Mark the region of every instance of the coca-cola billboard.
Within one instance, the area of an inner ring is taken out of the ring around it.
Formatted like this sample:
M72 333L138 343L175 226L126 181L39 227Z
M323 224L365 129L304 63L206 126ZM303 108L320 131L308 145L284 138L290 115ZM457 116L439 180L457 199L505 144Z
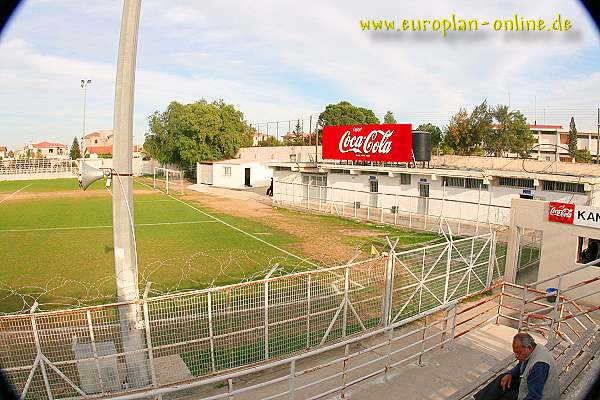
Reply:
M379 125L328 126L323 128L322 145L323 159L399 162L412 162L412 124L381 124Z
M573 224L574 219L575 215L575 206L574 204L555 202L550 202L549 205L548 220L554 222L558 222L568 224Z

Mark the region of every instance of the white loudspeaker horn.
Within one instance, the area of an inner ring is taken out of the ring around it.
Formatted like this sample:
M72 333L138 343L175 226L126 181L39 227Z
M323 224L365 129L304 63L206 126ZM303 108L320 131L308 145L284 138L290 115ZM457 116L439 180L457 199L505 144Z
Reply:
M79 177L79 184L81 188L85 191L92 183L104 177L104 172L101 170L93 167L87 164L86 162L82 161L81 175Z

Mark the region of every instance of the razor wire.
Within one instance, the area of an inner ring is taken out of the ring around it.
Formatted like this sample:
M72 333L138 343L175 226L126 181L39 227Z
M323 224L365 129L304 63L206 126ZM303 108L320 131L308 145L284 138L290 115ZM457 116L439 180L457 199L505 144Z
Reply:
M0 362L25 398L59 398L89 395L105 396L186 381L308 350L383 326L387 318L382 311L387 297L387 277L393 276L391 312L402 319L480 290L482 284L489 283L495 237L492 233L402 252L395 252L368 260L326 268L275 276L279 263L271 265L266 279L238 283L231 285L150 297L147 291L138 302L35 313L36 303L29 314L0 316ZM138 315L137 323L127 329L137 331L145 342L142 350L128 350L122 337L123 333L118 311L120 307L133 307Z

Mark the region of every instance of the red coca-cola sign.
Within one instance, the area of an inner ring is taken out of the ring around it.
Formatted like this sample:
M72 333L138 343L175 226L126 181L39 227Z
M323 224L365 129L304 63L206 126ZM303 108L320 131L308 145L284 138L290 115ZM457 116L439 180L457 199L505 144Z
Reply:
M573 224L575 213L575 206L574 204L555 202L550 202L549 205L548 220L553 222L557 222L569 224Z
M328 126L323 128L322 145L323 159L374 161L401 162L412 162L412 124L381 124L379 125Z

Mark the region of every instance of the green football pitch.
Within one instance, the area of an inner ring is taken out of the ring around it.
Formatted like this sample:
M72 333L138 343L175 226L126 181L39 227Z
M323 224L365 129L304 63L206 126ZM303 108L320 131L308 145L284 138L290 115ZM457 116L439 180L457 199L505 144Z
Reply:
M102 182L97 182L84 193L79 189L75 179L0 182L0 312L27 311L36 300L42 310L105 303L115 301L114 266L111 196ZM261 278L272 269L278 274L319 267L318 262L310 260L310 254L302 254L301 238L259 221L208 211L187 197L169 196L137 181L134 185L134 212L140 291L150 280L152 295L180 290L201 288ZM298 222L317 224L340 224L340 229L354 222L330 217L297 215ZM380 234L388 234L391 228L378 228L361 225L362 231L370 229ZM410 239L417 242L432 239L432 234L417 234Z
M21 310L25 299L28 305L34 297L41 296L37 301L47 309L76 304L90 304L115 300L109 293L115 293L111 196L99 182L85 192L78 192L76 180L0 182L0 251L3 266L0 270L0 312ZM309 268L311 264L285 253L294 240L292 236L251 220L206 212L195 205L190 205L139 184L135 184L134 205L140 286L151 280L153 292L162 292L234 283L265 273L277 263L280 272Z

